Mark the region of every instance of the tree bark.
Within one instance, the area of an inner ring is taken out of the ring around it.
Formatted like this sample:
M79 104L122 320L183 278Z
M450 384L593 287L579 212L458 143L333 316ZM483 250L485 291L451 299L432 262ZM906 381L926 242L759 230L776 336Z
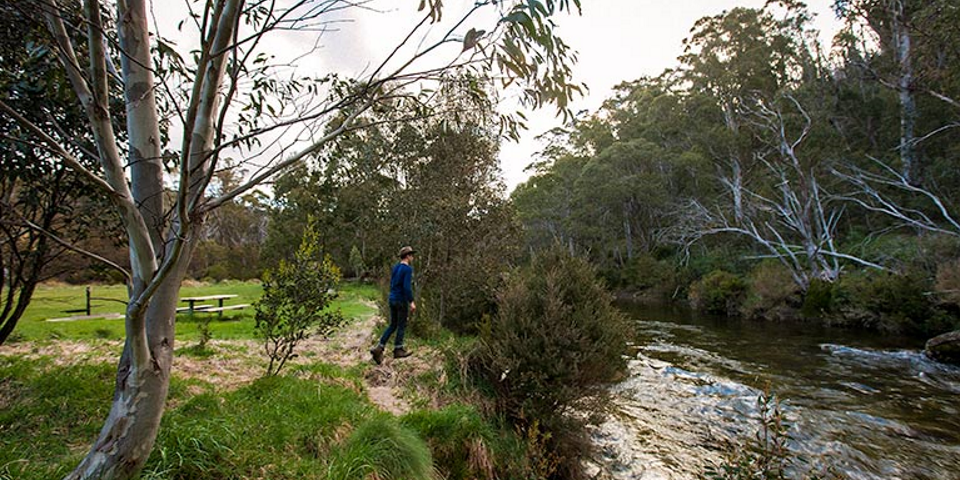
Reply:
M122 479L133 478L143 467L155 443L168 392L174 342L174 323L176 303L179 293L180 275L169 275L157 291L147 309L143 313L145 322L149 327L147 342L150 353L150 361L140 366L132 353L131 340L127 341L119 364L114 397L109 414L97 440L88 454L74 471L64 478L68 480L81 479Z
M160 154L159 116L155 99L147 20L147 6L145 0L119 0L118 5L118 29L122 56L129 150L130 188L110 126L106 100L109 79L105 76L107 57L103 45L100 4L98 0L86 0L85 5L91 49L92 93L91 118L101 120L103 134L98 136L98 148L109 154L100 156L111 187L121 194L118 202L130 242L130 254L133 273L125 322L126 341L119 365L111 409L98 438L87 455L65 479L126 479L134 477L144 466L155 443L168 392L174 340L174 324L180 284L195 240L184 240L181 225L175 224L176 233L165 234L162 164ZM163 250L165 235L170 246L186 241L188 247ZM160 270L160 258L168 270Z
M920 173L917 155L916 124L918 114L913 89L914 74L912 62L912 51L911 34L906 11L906 0L893 0L892 5L892 29L894 52L899 70L897 82L897 90L901 108L901 134L899 146L901 161L902 175L912 184L916 183Z

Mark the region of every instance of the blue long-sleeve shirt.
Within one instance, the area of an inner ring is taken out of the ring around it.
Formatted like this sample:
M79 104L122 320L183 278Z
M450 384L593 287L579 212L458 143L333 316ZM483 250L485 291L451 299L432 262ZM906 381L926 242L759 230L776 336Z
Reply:
M409 265L400 262L394 266L391 273L389 303L412 303L414 299L412 286L413 268Z

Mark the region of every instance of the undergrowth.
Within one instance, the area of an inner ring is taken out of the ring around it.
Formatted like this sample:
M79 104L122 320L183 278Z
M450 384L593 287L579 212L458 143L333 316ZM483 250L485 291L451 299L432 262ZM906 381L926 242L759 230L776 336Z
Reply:
M229 392L201 381L172 378L168 405L156 444L140 478L154 480L195 480L241 478L352 480L356 479L453 480L507 478L528 478L525 440L471 406L453 403L437 410L422 409L399 418L377 410L363 394L363 368L343 368L322 362L296 368L285 375L262 378ZM116 367L110 363L63 366L48 358L30 359L0 356L0 479L36 480L62 477L69 473L86 453L109 410Z

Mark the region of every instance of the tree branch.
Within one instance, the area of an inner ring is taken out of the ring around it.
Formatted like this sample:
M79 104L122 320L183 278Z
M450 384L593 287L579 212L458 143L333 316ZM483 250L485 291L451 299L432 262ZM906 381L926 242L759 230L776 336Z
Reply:
M63 239L51 232L37 225L21 215L9 205L3 205L7 210L14 213L22 223L32 229L37 231L46 236L67 249L100 262L120 272L128 281L132 279L131 273L118 264L106 258L81 248Z
M46 133L38 126L20 114L2 100L0 100L0 109L6 113L12 118L37 136L45 143L48 150L63 158L68 165L82 175L86 177L109 195L112 199L117 199L120 195L107 181L92 171L88 169L74 156L65 149L53 138Z

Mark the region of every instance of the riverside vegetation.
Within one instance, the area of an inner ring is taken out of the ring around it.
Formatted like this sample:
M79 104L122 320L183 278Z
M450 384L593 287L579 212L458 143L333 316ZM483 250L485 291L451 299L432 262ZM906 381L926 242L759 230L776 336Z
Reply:
M960 225L957 221L957 119L960 91L956 30L960 12L950 0L909 3L848 0L833 2L845 25L831 49L819 44L810 13L800 1L770 1L762 9L736 8L696 22L675 69L622 84L598 112L576 116L566 109L580 86L568 82L574 54L553 32L552 15L580 7L580 1L478 2L503 14L490 30L450 31L438 44L462 40L461 64L429 72L371 70L370 78L287 78L284 61L243 42L229 46L239 24L265 35L282 28L257 9L225 8L238 2L211 2L203 12L222 21L198 23L202 52L189 56L139 23L116 29L111 18L148 18L143 2L119 2L116 15L100 15L101 2L44 17L52 2L5 3L0 43L4 146L20 155L5 156L1 187L16 213L41 225L101 256L107 267L91 268L14 216L0 215L8 240L0 243L5 264L21 274L5 295L20 299L1 320L0 341L13 344L3 366L4 435L16 446L0 465L8 476L64 474L134 476L140 469L156 478L434 476L434 468L449 478L580 478L579 456L588 450L579 408L602 405L602 385L617 378L622 346L613 335L623 324L595 279L597 271L610 287L653 300L687 301L704 311L780 320L804 320L925 336L956 328L960 311ZM209 343L199 325L172 314L183 278L256 278L295 251L311 218L318 224L323 249L351 278L377 278L400 242L418 246L418 318L412 326L424 343L443 353L441 380L418 379L435 402L399 419L377 412L362 395L370 367L331 366L303 351L294 369L270 379L240 378L223 386L170 370L173 359L217 359L246 347L229 344L252 339L251 319L243 313L209 325ZM120 322L43 325L19 317L41 277L131 279L108 294L134 301L128 332ZM497 114L498 88L516 81L532 105L556 104L568 124L549 133L530 179L508 197L497 170L500 140L518 134L519 119ZM250 179L241 168L261 160L260 136L278 126L291 135L276 143L304 146ZM125 42L155 46L122 65L127 96L146 91L146 98L120 98L105 70ZM125 67L153 64L164 86L182 88L157 103L153 78ZM87 80L101 93L86 113L69 91ZM423 19L414 32L440 22L443 1L419 2ZM116 456L82 455L96 434L116 447ZM118 382L100 364L118 359L117 369L144 375L139 381ZM68 190L77 170L94 191L63 198ZM99 203L116 201L124 226L110 225ZM164 196L163 169L179 173L178 190ZM438 81L434 91L403 90L421 77ZM192 112L194 123L171 129L175 111ZM199 339L200 348L165 349L173 333L181 343ZM299 145L300 133L329 132L310 145ZM92 65L87 79L70 77L74 64ZM47 445L60 456L22 450L34 444ZM63 69L58 51L81 55ZM254 188L274 180L271 200ZM294 9L282 13L304 21L313 13ZM406 452L402 460L384 453L390 444ZM126 234L127 248L115 248L118 229ZM171 415L162 416L169 379ZM165 138L172 131L183 131L185 142ZM56 426L37 421L41 414L57 419ZM318 45L304 26L304 45ZM83 383L75 392L54 383ZM91 24L86 33L63 23ZM128 163L119 152L141 155ZM111 437L112 427L131 435Z
M957 168L960 108L960 58L954 48L958 10L954 1L887 3L868 0L831 1L842 26L828 46L813 27L813 16L801 2L773 1L758 9L739 7L697 20L676 63L659 75L623 82L600 108L542 136L547 145L533 167L534 175L511 194L529 249L559 242L590 258L613 288L649 302L687 302L701 311L779 321L812 321L858 329L907 334L924 338L960 328L960 221Z
M349 479L373 475L383 478L580 478L580 457L590 451L580 412L603 404L603 386L623 374L623 319L587 264L558 250L511 274L500 298L500 312L482 324L480 337L461 337L439 328L432 337L413 341L426 357L436 350L439 362L401 386L414 409L397 417L377 409L364 395L369 377L401 375L403 362L382 370L358 359L345 365L332 364L314 344L299 348L300 360L284 374L259 378L248 370L263 371L251 340L254 329L249 315L241 314L211 325L212 337L201 352L191 346L178 348L176 361L198 364L177 370L157 446L142 474L142 478L189 479L247 477ZM44 337L37 326L37 340L13 342L14 351L0 355L3 401L1 474L11 478L49 478L67 473L83 451L74 447L96 431L103 414L103 399L110 396L111 353L119 348L119 336L106 334L80 342L65 336L69 329ZM354 318L376 312L369 302L379 296L376 287L346 284L337 306ZM212 366L235 362L232 374L200 373ZM376 331L362 332L361 352ZM184 331L177 339L186 344L195 334ZM525 339L538 337L535 352Z

